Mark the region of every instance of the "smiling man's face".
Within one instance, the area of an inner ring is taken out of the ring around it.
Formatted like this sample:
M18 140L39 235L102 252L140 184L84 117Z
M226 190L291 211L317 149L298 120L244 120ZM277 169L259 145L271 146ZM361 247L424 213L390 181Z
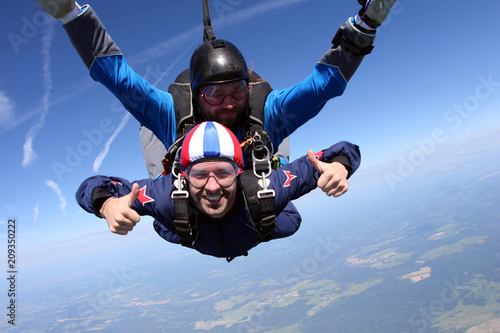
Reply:
M189 186L189 192L198 208L202 213L212 218L221 218L227 214L234 205L236 196L238 172L230 162L222 161L211 161L209 162L202 162L194 164L190 169L188 174Z

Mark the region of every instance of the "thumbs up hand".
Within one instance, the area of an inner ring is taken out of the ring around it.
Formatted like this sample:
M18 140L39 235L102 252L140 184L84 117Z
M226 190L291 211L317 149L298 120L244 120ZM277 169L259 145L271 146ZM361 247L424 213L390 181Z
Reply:
M320 188L329 196L338 197L342 195L347 191L349 187L347 182L347 178L348 172L344 165L340 163L336 162L328 163L321 161L315 157L313 150L308 150L308 159L309 161L321 175L318 180L317 185Z
M139 194L139 185L135 182L130 193L120 198L114 197L109 198L102 206L100 212L102 216L106 219L109 228L111 232L122 235L126 235L130 231L132 231L136 224L140 221L140 217L137 212L130 208Z

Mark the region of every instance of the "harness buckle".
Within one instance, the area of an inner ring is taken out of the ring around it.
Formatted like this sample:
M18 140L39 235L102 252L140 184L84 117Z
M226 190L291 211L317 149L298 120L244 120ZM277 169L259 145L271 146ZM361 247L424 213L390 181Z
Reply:
M189 197L189 195L188 191L184 190L176 190L172 192L171 197L174 200L181 200L188 199Z
M174 183L175 188L176 186L176 190L172 191L171 198L174 200L187 200L189 197L189 193L184 188L184 179L181 172L178 172L176 175L174 170L173 169L172 174L176 177L177 177L176 181Z
M275 195L275 191L272 189L265 189L257 192L257 196L259 200L274 199Z

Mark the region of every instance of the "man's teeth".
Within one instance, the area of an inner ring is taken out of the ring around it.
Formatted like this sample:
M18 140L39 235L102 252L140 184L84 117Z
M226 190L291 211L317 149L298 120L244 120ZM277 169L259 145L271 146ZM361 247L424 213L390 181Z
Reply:
M207 196L207 199L210 201L217 201L219 200L221 196L219 195L220 196L215 196L213 197Z

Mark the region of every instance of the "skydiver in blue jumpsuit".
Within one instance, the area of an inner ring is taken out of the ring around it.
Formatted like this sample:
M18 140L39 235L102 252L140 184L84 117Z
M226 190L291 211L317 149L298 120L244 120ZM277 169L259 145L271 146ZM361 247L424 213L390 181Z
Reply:
M193 247L201 253L217 257L233 257L244 255L260 242L251 221L247 205L243 197L239 178L243 168L242 152L237 139L232 132L223 126L214 122L204 122L192 130L182 144L181 157L182 174L187 185L189 193L189 213L197 217L197 233ZM100 217L105 217L112 232L125 235L139 222L139 215L149 215L155 218L154 228L161 237L172 243L180 243L174 223L174 205L172 194L176 189L174 176L170 174L165 177L155 180L147 179L131 182L118 177L94 176L84 181L78 190L76 195L78 202L83 209ZM269 189L275 191L274 208L276 216L291 201L319 187L328 195L337 196L344 194L348 188L347 180L360 165L360 153L358 147L348 142L341 142L315 154L311 150L304 156L273 171L269 177ZM276 221L276 228L271 235L271 239L283 238L291 235L289 221ZM112 204L120 208L108 209ZM348 169L344 166L347 158ZM223 169L220 164L229 166Z

